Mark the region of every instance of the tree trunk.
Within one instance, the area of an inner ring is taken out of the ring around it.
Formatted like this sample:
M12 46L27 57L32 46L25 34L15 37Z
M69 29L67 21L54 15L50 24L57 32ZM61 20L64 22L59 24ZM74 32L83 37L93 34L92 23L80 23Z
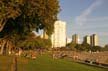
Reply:
M9 41L8 40L6 46L7 44L6 48L7 46L7 53L10 55L12 52L12 47L13 47L11 42Z
M1 46L0 55L7 54L11 54L12 45L11 41L10 41L6 39L1 39L3 40L0 40L1 43L0 44L1 45L0 48Z
M0 33L2 31L5 25L6 21L7 20L1 19L0 22Z
M0 54L2 55L3 54L5 45L6 45L6 41L3 40L1 43L1 49Z
M12 66L11 71L18 71L17 64L17 57L18 56L14 55L12 63Z

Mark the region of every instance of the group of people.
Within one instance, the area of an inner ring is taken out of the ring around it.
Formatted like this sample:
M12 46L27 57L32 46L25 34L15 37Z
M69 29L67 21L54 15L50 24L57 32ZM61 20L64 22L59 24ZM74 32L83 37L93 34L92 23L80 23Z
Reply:
M54 53L53 51L52 57L53 55L53 59L62 58L66 57L67 55L63 52L55 51Z
M23 56L24 54L24 57L35 59L37 58L37 53L34 51L30 51L32 52L24 52Z

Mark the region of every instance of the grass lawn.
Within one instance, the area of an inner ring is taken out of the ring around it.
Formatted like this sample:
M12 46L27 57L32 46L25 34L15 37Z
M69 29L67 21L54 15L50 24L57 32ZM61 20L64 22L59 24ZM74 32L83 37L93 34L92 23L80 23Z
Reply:
M77 63L72 61L73 60L67 59L52 59L50 56L46 55L42 55L40 56L35 60L31 60L33 59L28 60L27 64L25 60L25 64L18 64L19 66L18 65L19 69L18 67L19 71L108 71L108 70L101 68L99 68L95 67L82 64Z
M42 56L38 56L37 60L36 58L35 60L26 58L18 57L18 71L108 71L108 69L99 68L95 67L82 64L76 63L72 61L69 59L52 59L50 56L46 55L40 55ZM0 71L10 71L11 64L12 58L11 56L0 56Z
M11 71L12 59L12 57L10 56L0 56L0 71Z

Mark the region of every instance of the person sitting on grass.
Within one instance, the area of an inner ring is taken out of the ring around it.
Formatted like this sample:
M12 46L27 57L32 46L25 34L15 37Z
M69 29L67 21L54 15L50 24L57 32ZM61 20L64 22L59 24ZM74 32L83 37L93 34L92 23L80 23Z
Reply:
M36 59L37 57L36 53L34 51L31 56L33 58L31 59Z

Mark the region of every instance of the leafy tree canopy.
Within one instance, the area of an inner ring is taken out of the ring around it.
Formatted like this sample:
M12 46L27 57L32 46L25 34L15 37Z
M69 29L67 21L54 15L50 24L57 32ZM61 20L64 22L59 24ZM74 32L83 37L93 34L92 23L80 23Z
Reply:
M16 31L20 33L21 32L26 33L33 30L34 29L36 29L37 32L39 29L45 29L47 33L47 34L51 34L53 30L53 25L55 20L57 20L57 14L59 11L59 9L58 0L0 0L0 32L2 32L2 35L8 34L6 33L9 32Z
M0 40L5 40L2 42L6 44L2 44L4 45L8 44L6 43L12 42L14 45L21 39L26 35L28 35L31 31L36 30L38 33L38 30L43 29L45 30L48 35L49 35L53 32L54 24L55 20L57 20L57 15L59 11L59 4L58 0L0 0L0 38L3 38ZM3 49L4 46L2 46ZM9 42L7 42L8 40Z
M25 41L20 42L16 45L19 45L17 46L23 49L46 49L51 48L51 43L50 39L43 39L39 37L38 37L34 39L33 38L25 40Z
M70 49L75 50L76 50L75 47L77 44L74 42L72 42L67 45Z

